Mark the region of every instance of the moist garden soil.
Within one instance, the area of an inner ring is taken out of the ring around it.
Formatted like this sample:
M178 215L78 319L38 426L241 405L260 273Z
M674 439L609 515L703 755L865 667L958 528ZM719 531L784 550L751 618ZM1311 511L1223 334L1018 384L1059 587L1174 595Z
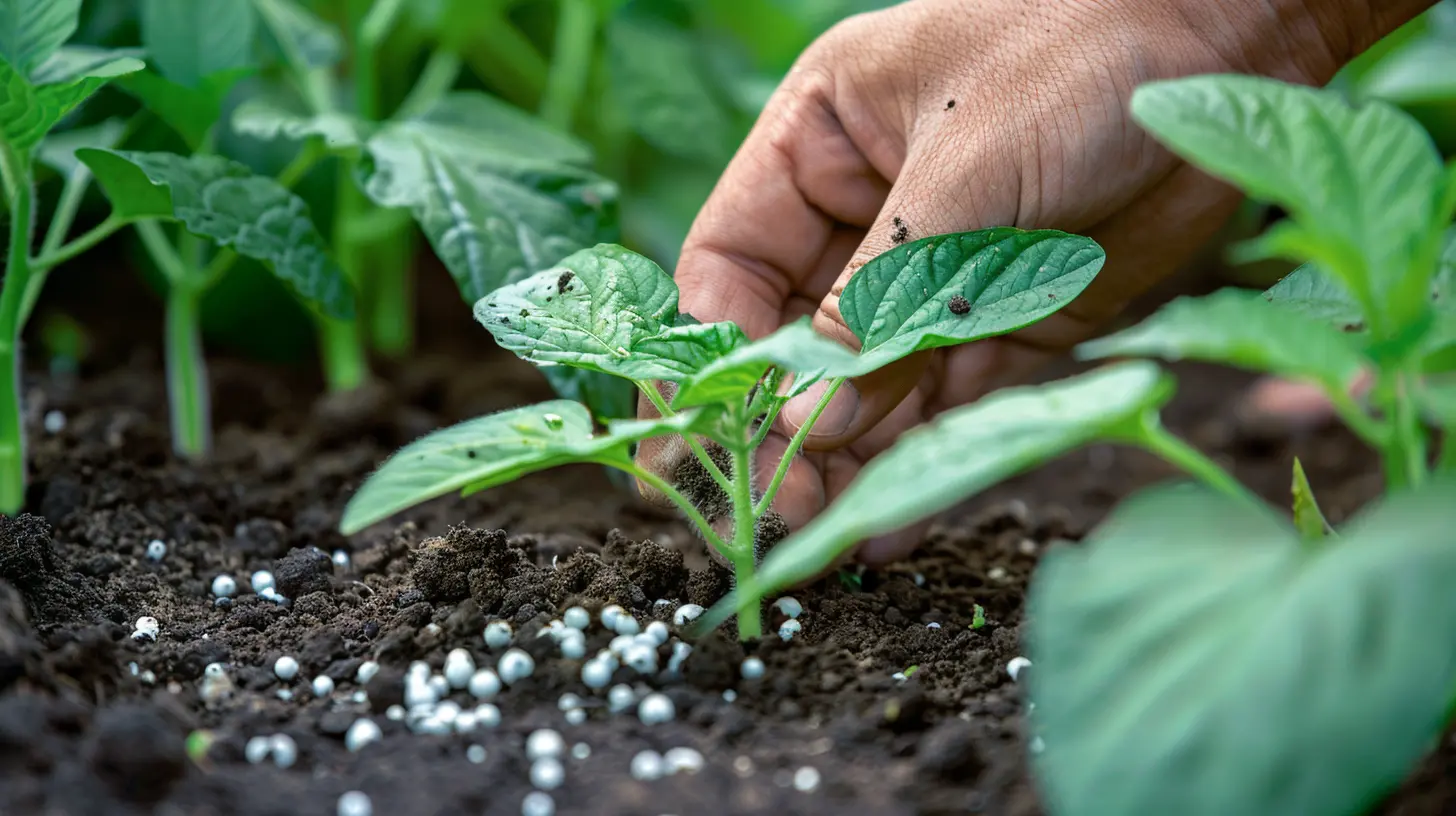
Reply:
M566 759L566 783L553 793L560 814L1039 814L1024 760L1030 740L1019 691L1004 669L1019 652L1025 587L1039 556L1052 546L1073 546L1121 497L1172 472L1145 455L1105 446L1082 451L977 498L933 528L911 561L846 582L835 577L792 593L803 605L801 634L744 647L722 634L697 643L678 681L661 686L676 705L676 720L649 727L584 690L579 669L533 632L571 605L622 604L645 622L688 602L710 605L729 584L684 524L642 506L591 466L559 469L469 498L439 501L347 540L334 530L342 505L373 467L400 445L444 424L550 396L535 370L499 353L449 299L440 321L426 319L422 352L357 394L321 397L312 377L236 361L213 360L216 454L208 465L179 464L170 454L161 366L146 308L122 322L95 315L102 353L74 379L37 371L27 380L34 475L27 515L0 521L0 814L333 814L342 791L363 790L378 814L518 814L529 787L524 736L546 726L591 749L587 759ZM1374 459L1338 429L1273 429L1242 419L1236 402L1246 377L1217 369L1183 367L1181 395L1167 414L1172 426L1274 501L1287 494L1291 456L1299 455L1335 522L1379 491ZM500 695L501 726L465 735L423 736L383 716L402 696L402 674L414 659L440 667L447 651L461 646L491 664L481 629L492 619L508 619L537 662L536 674ZM1450 739L1384 807L1388 814L1436 814L1456 806ZM693 747L707 760L702 770L643 783L627 773L634 753ZM297 742L298 761L287 769L244 760L247 739L278 732ZM384 738L354 754L344 749L344 732L361 715L381 725ZM247 588L249 574L272 569L288 605L261 600ZM567 691L589 699L587 722L570 726L556 702ZM238 579L239 593L227 607L216 606L208 585L222 572ZM204 693L204 667L226 665L231 694ZM133 641L133 623L144 614L161 622L157 642ZM200 760L188 759L186 736L205 729L216 739ZM737 667L749 652L768 665L762 680L742 681ZM303 666L292 683L278 682L271 665L286 654ZM337 681L332 695L316 699L307 682L322 673ZM365 659L384 667L365 688L352 680ZM820 776L812 791L795 788L794 773L808 766ZM67 419L58 433L42 431L42 415L56 409ZM159 563L143 555L153 538L169 545ZM611 637L598 624L588 634L592 653ZM487 750L480 764L465 757L476 743ZM350 553L348 568L332 564L335 549ZM984 609L985 625L971 628L976 604Z

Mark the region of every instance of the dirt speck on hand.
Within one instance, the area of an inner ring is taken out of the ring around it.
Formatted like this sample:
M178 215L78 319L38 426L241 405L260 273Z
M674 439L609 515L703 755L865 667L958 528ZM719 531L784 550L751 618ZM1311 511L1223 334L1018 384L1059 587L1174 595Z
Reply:
M894 228L891 235L891 239L896 245L905 243L909 237L909 228L907 223L901 217L895 216L892 221Z
M956 104L956 99L950 99L946 104L945 109L948 111L954 109Z

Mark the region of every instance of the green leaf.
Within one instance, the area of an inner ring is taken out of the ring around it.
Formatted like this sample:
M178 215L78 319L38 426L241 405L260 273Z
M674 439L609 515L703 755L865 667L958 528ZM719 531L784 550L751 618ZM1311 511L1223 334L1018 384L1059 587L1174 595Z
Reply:
M1269 305L1258 293L1230 288L1205 297L1177 299L1134 327L1078 346L1077 355L1084 360L1121 356L1157 356L1170 360L1188 359L1222 363L1287 377L1312 380L1328 390L1344 392L1368 362L1350 337L1322 322Z
M269 33L287 62L292 66L303 71L331 67L342 59L344 51L343 40L336 28L318 17L294 0L253 0L253 4Z
M858 542L894 531L943 511L1001 481L1097 439L1106 438L1155 411L1173 395L1172 379L1150 362L1129 361L1040 387L1022 387L1000 390L975 403L942 414L930 423L906 433L888 450L871 460L827 510L769 552L756 575L712 609L704 619L704 627L717 626L737 609L746 608L773 592L815 576Z
M29 153L68 114L113 78L145 67L140 61L123 55L91 66L95 75L82 76L55 83L36 86L10 68L8 64L0 61L0 137L16 152Z
M1188 488L1154 490L1125 502L1085 545L1047 553L1029 590L1031 692L1044 750L1034 759L1048 811L1066 816L1179 813L1185 816L1338 816L1365 811L1380 794L1400 781L1440 734L1456 680L1456 650L1438 646L1456 626L1455 489L1444 485L1398 495L1346 528L1340 541L1319 548L1306 546L1284 520L1240 502Z
M644 15L629 13L616 17L607 28L607 60L613 100L619 113L646 142L669 155L721 165L730 157L736 141L732 122L702 61L703 47L690 32Z
M1052 230L1026 231L1005 227L971 232L934 236L904 244L873 259L853 275L838 304L847 325L862 342L861 353L880 367L912 353L1007 333L1036 322L1061 308L1082 292L1100 270L1106 256L1093 240Z
M1352 107L1339 92L1312 89L1249 76L1217 75L1149 83L1138 88L1131 99L1134 118L1178 154L1211 174L1233 182L1256 199L1277 203L1289 211L1298 227L1285 227L1272 234L1266 246L1296 260L1322 260L1361 303L1364 311L1403 319L1412 305L1390 300L1398 292L1419 291L1424 285L1407 277L1429 275L1430 269L1411 268L1418 251L1434 224L1442 167L1431 139L1414 120L1384 102Z
M250 67L257 18L250 0L141 0L140 21L142 42L155 69L167 80L187 88L200 88L207 77Z
M1293 514L1295 527L1304 539L1315 540L1325 537L1332 531L1321 510L1299 459L1296 456L1293 466L1293 476L1291 489Z
M61 176L67 177L84 167L74 154L79 149L88 147L97 148L112 148L126 131L126 123L119 119L108 119L96 125L50 133L36 150L36 159L52 168Z
M1292 271L1264 293L1265 299L1282 308L1290 309L1312 319L1324 321L1348 331L1363 329L1364 318L1360 306L1337 279L1325 273L1312 263L1307 263Z
M1355 96L1365 99L1380 99L1399 105L1417 105L1431 103L1449 103L1456 100L1456 47L1446 37L1432 36L1410 42L1373 66L1361 79L1354 90Z
M565 399L585 405L599 424L613 420L630 418L636 415L638 391L636 385L631 381L597 372L563 366L549 366L540 370L557 395Z
M399 450L372 475L346 505L339 528L345 536L424 501L458 491L473 492L514 480L530 473L573 462L592 462L620 466L631 465L631 445L650 437L688 432L696 418L694 414L680 414L668 420L614 422L605 433L593 436L593 421L587 409L578 403L560 400L494 413L432 433Z
M868 373L872 364L839 344L814 331L809 318L802 318L757 341L740 346L710 363L681 385L673 399L674 408L742 401L770 369L775 367L798 374L793 392L801 392L810 384L825 377L853 377Z
M152 71L142 71L127 77L119 83L120 87L138 99L147 110L154 114L180 135L191 150L197 151L204 146L221 115L224 102L237 83L249 74L251 69L241 68L208 75L200 79L194 88L171 81Z
M326 245L310 217L307 203L272 179L254 174L245 166L214 154L184 157L168 153L150 153L86 149L77 152L78 158L89 166L121 218L176 217L189 231L237 251L240 255L264 262L295 294L329 316L347 320L353 317L354 297L343 272L327 254Z
M107 79L121 77L142 69L145 52L135 48L112 49L89 46L65 46L57 51L31 74L30 80L33 85L40 86L71 83L84 78Z
M76 30L82 0L0 0L0 59L9 65L12 71L27 79L68 40Z
M602 245L573 254L556 266L481 298L475 307L475 318L491 332L499 345L538 365L566 365L631 379L681 381L747 340L731 323L677 325L678 289L669 275L647 258L614 245Z
M614 238L616 230L616 187L587 170L591 157L585 145L550 129L528 115L481 93L453 93L421 116L388 124L367 141L359 177L366 194L381 207L410 209L467 300L472 303L504 285L551 266L573 252Z
M263 98L254 98L239 104L232 117L232 128L238 133L266 141L282 139L301 141L316 137L322 140L326 147L335 151L348 151L360 147L366 138L368 125L354 117L342 112L332 111L314 115L294 111L274 101Z

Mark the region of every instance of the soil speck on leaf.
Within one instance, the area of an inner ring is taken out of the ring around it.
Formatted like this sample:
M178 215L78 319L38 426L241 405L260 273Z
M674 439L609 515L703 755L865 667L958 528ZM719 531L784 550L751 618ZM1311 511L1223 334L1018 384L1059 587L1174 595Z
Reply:
M956 315L965 315L971 310L971 306L968 300L962 295L954 295L949 300L947 304L949 311Z
M563 294L568 290L568 286L574 277L574 273L568 270L561 273L556 282L557 294Z

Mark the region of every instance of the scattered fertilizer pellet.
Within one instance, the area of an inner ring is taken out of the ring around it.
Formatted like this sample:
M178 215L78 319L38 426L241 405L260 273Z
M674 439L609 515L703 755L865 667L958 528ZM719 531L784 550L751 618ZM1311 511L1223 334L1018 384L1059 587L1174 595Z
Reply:
M563 621L566 627L580 631L584 631L590 626L591 618L590 613L584 608L577 605L566 610L563 615Z
M1005 581L1008 577L1008 572L1004 567L998 566L993 566L987 573L987 577L994 581L1000 582Z
M678 626L683 626L697 619L704 613L705 609L701 605L695 604L685 604L677 608L673 614L673 623Z
M745 658L741 665L741 674L743 678L751 680L761 678L765 671L765 665L762 659L754 656Z
M640 644L634 644L622 652L622 662L640 674L651 674L657 670L657 654L655 648Z
M618 635L609 642L608 651L614 655L619 656L626 650L636 643L635 637L628 635Z
M733 767L735 774L741 778L747 778L753 775L755 771L754 763L750 757L740 755L733 760Z
M554 816L556 808L554 800L550 795L542 791L533 791L524 797L521 810L522 816Z
M231 598L236 592L236 582L231 576L225 575L218 575L213 580L211 584L211 593L218 598Z
M676 715L675 707L670 698L660 693L652 693L643 698L638 707L638 718L644 725L654 725L672 721Z
M1013 681L1017 681L1022 671L1031 666L1031 661L1023 656L1016 656L1007 663L1006 670L1008 674Z
M46 432L50 434L57 434L64 430L66 423L66 417L64 413L54 409L47 412L43 418L43 425Z
M615 604L611 604L606 606L600 611L599 616L601 622L606 629L613 631L617 631L617 627L621 617L625 615L625 610L619 605Z
M581 697L573 693L568 692L561 695L558 699L557 708L561 711L569 711L569 710L582 707L584 703Z
M336 812L337 816L373 816L372 802L368 796L360 791L348 791L341 795L337 803Z
M789 641L802 630L802 625L796 619L790 619L781 624L777 633L782 640Z
M314 678L311 683L311 689L315 697L322 698L329 696L334 691L335 685L333 679L325 675L319 675Z
M660 598L653 602L652 613L653 617L663 617L669 614L673 607L672 602L664 598Z
M613 713L620 713L631 708L636 703L636 695L631 686L624 684L617 684L608 691L608 702L609 710Z
M581 671L582 682L590 689L600 689L606 687L611 681L614 671L610 664L599 658L593 658L584 664Z
M368 692L362 689L354 691L350 698L353 702L362 704L368 702Z
M618 617L614 629L619 635L632 636L637 635L641 630L640 624L632 615L625 613Z
M523 650L513 648L506 652L500 659L497 665L497 673L501 681L508 686L533 675L535 664L533 658Z
M481 704L475 708L474 712L478 726L489 729L498 727L501 721L501 715L498 707L492 704Z
M134 640L156 640L158 636L160 628L159 622L156 618L149 616L144 616L137 619L132 636Z
M398 722L404 720L407 713L404 707L398 704L391 704L386 710L385 715L387 719L394 722Z
M456 718L461 713L462 709L460 705L450 700L444 700L435 707L433 712L433 716L442 722L448 724L452 724Z
M484 747L478 744L471 744L466 751L466 756L469 761L474 764L483 764L487 758L488 752Z
M164 559L167 553L168 548L165 542L159 539L149 542L145 552L145 556L149 561L158 562Z
M704 767L705 761L701 753L691 748L683 747L669 749L663 755L663 760L668 774L683 772L691 774L696 773Z
M369 744L382 739L382 732L377 724L367 718L360 718L351 725L345 735L345 747L351 752L357 752Z
M276 584L274 576L271 571L265 570L258 570L252 574L250 581L251 586L254 592L261 595L267 590L276 588Z
M508 622L502 621L493 621L486 626L484 632L484 640L487 646L492 649L501 649L509 645L512 639L512 630Z
M560 787L564 780L565 773L563 764L556 757L540 757L532 763L529 776L532 786L542 790L554 790Z
M801 792L808 793L818 788L821 778L820 773L815 769L808 766L804 766L795 771L792 784L795 789Z
M662 756L653 750L643 750L634 755L630 763L629 770L631 776L635 779L641 781L651 781L661 778L664 774L664 762Z
M464 734L474 732L478 724L478 720L473 710L462 711L453 719L453 726L456 733Z
M279 689L275 691L275 696L279 699L286 702L293 700L293 691L290 689Z
M477 699L486 700L492 699L500 692L502 685L499 676L493 671L489 669L479 669L471 676L467 686L469 693Z
M578 760L586 760L591 754L591 748L586 742L578 742L572 746L571 755Z
M924 587L926 583L926 578L922 573L916 572L913 576L913 581L917 587Z
M737 697L737 692L733 689L725 689L722 693L722 699L730 704L736 701Z
M930 630L937 630L941 629L941 624L937 622L931 622L926 624L926 628Z
M282 769L287 769L295 764L298 752L296 742L290 737L285 734L275 734L270 739L270 745L274 762L276 766Z
M244 748L245 760L251 764L258 764L266 760L273 748L269 737L259 735L249 739Z
M361 685L368 684L377 674L380 668L379 664L374 661L366 661L357 668L355 675L355 682Z
M648 636L658 646L665 644L671 635L666 624L660 621L653 621L647 625L644 631L644 635Z
M560 733L551 729L537 729L527 736L525 748L528 759L534 760L544 757L560 757L565 751L565 743Z
M476 671L475 663L470 653L466 650L457 648L448 653L443 672L444 677L451 689L464 689L468 686Z
M277 659L273 668L274 674L281 680L285 682L293 680L297 675L300 667L296 659L290 656L285 655Z
M586 653L586 642L584 633L576 629L569 629L566 635L560 641L560 648L563 657L573 660L578 660L584 658Z
M338 549L333 551L331 558L332 563L337 567L344 569L348 569L351 564L351 556L346 550Z
M788 617L792 619L798 618L802 613L802 605L799 601L792 597L785 596L780 598L775 601L774 606L781 612Z
M587 712L581 708L576 708L566 711L564 717L568 724L575 726L583 724L587 718Z
M150 670L145 670L141 672L139 679L144 685L153 685L156 681L156 675Z
M451 685L444 675L440 674L430 676L427 684L437 699L448 695L451 689Z

